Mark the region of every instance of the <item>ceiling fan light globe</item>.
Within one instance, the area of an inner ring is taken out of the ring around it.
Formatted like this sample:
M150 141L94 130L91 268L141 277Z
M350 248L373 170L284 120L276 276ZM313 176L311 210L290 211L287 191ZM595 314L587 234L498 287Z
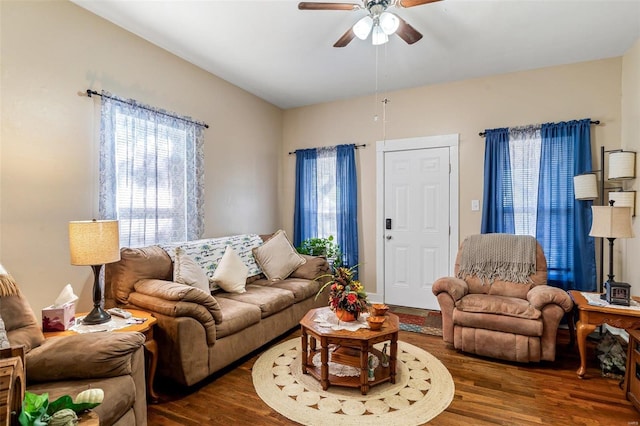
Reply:
M373 19L368 15L359 20L352 28L354 33L359 39L364 40L367 38L373 26Z
M389 12L385 12L380 15L379 20L379 24L382 29L386 35L390 35L395 33L399 26L400 22L397 16Z
M388 42L388 37L387 35L379 25L375 25L373 29L372 34L372 44L375 45L380 45L384 44Z

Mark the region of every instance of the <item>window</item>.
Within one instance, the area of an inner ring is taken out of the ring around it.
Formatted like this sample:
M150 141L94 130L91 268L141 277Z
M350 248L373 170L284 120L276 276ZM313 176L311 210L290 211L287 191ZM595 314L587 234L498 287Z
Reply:
M507 233L533 235L542 246L547 262L549 284L568 290L575 289L586 291L595 291L595 249L593 239L588 235L591 218L590 206L575 200L573 189L573 176L591 170L590 119L561 123L554 123L518 128L486 130L484 189L481 233Z
M297 248L307 238L326 238L333 235L343 254L342 263L347 266L355 266L358 262L357 195L357 179L355 165L355 145L340 145L335 147L299 150L296 151L296 192L294 222L294 244Z
M203 232L202 192L203 134L201 125L139 104L103 94L102 103L101 151L100 168L100 213L102 218L118 218L120 228L120 242L121 246L138 247L152 244L199 239Z

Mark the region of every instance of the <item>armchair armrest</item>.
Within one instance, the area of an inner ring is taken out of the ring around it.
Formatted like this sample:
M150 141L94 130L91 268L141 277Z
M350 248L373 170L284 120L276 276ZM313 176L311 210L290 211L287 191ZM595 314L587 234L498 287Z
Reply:
M569 312L573 307L573 303L567 292L559 288L546 285L539 285L532 288L527 294L527 299L532 306L541 311L547 304L555 304L561 307L565 312Z
M467 283L463 280L455 277L442 277L435 281L432 288L433 294L437 296L441 293L448 293L454 302L460 299L466 295L469 291Z
M43 382L59 380L103 378L132 374L132 357L136 350L142 346L145 341L145 336L137 332L112 332L110 333L90 333L50 338L45 340L42 345L31 350L26 356L26 372L28 382Z

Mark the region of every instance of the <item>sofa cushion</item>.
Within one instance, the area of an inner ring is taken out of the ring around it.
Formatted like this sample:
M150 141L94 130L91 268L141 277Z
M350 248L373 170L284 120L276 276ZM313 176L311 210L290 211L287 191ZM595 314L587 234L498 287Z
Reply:
M210 293L209 284L209 280L203 269L188 255L184 251L182 248L178 247L176 250L174 266L174 282L185 284L202 290L207 293Z
M269 283L273 287L289 291L293 294L295 303L297 303L311 297L315 297L321 285L317 281L303 280L305 279L287 278L289 279L278 281L272 283L266 280L256 282L255 284L257 285Z
M225 299L231 299L256 306L260 309L262 318L267 317L288 307L295 303L294 295L291 291L261 285L251 284L246 287L246 293L226 293L222 292L214 294L218 300ZM223 322L226 321L226 315L223 310Z
M270 280L281 280L286 278L295 270L307 261L296 251L283 230L279 230L261 246L253 249L253 253L257 263L261 268L266 277Z
M541 317L541 312L533 307L528 301L517 298L480 294L469 294L456 302L456 308L461 311L494 314L519 318L532 319L537 319Z
M248 267L245 265L240 257L231 246L227 246L225 252L216 269L211 279L212 282L227 292L236 293L244 293L248 271Z
M237 301L230 298L225 298L219 297L218 301L222 311L223 321L216 325L216 338L219 339L240 331L261 321L261 312L259 307L254 305Z
M121 260L117 262L107 264L105 268L105 284L108 288L105 291L105 305L112 306L115 304L108 301L115 298L120 304L126 304L130 293L134 291L134 286L139 280L148 279L173 280L172 261L165 251L161 248L157 246L149 246L142 248L122 248L120 252L121 254Z
M25 297L20 292L19 295L2 297L0 304L0 315L4 321L8 339L11 346L19 346L24 345L25 354L35 347L40 346L45 339L39 324L36 319L35 315Z
M302 254L301 256L306 260L306 262L293 271L289 277L292 278L301 278L310 280L314 280L323 275L330 273L330 268L326 258L317 256L311 256Z

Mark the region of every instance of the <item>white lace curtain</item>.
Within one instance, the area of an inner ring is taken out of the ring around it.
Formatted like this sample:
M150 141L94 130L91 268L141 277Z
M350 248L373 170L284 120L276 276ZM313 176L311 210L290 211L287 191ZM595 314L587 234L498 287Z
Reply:
M203 210L204 177L203 126L188 119L126 99L122 99L102 91L100 154L100 194L99 207L101 219L119 219L121 246L138 247L153 244L200 239L204 231Z

